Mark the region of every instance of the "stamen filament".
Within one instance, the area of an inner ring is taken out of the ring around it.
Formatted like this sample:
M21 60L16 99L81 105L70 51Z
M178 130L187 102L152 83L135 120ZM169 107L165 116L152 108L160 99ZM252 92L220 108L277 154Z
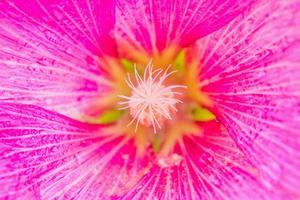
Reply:
M162 124L166 119L170 120L172 119L171 114L173 112L177 112L176 104L183 102L178 99L176 99L176 95L181 95L181 92L175 91L174 90L186 88L186 86L182 85L173 85L165 86L164 81L177 71L168 72L171 66L168 66L164 72L162 69L153 70L153 65L151 60L146 67L142 78L138 72L136 65L134 67L134 72L135 80L136 84L133 83L129 73L125 81L131 90L131 96L119 95L120 99L121 98L125 100L118 103L122 105L121 110L128 109L130 110L130 114L132 118L128 125L129 126L136 122L135 129L136 132L140 123L146 126L152 126L155 134L157 129L157 128L162 129Z

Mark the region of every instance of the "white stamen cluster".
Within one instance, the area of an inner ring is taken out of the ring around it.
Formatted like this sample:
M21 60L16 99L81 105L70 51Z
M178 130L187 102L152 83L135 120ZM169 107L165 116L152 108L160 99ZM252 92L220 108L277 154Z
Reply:
M182 103L180 100L176 99L176 95L181 95L181 93L175 90L181 88L186 88L186 86L180 85L172 85L166 86L163 84L166 79L176 71L168 72L170 67L169 67L164 71L160 69L153 70L153 65L150 61L144 72L143 77L140 76L135 66L134 74L135 78L135 84L132 82L129 73L126 82L131 89L131 96L126 96L122 95L118 96L126 100L119 103L124 106L119 109L130 109L130 115L133 117L128 126L135 122L136 122L135 132L137 130L139 123L148 126L152 126L156 134L157 127L161 130L161 124L167 119L171 120L173 118L171 116L173 112L177 112L176 105L178 103Z

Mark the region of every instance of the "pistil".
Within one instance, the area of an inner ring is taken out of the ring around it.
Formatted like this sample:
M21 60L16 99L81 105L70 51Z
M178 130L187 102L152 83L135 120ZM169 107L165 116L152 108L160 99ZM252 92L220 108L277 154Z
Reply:
M135 131L137 131L139 123L147 126L151 126L156 134L157 129L161 129L163 124L165 120L171 120L173 114L177 112L176 104L183 103L178 98L181 94L180 89L187 87L183 85L166 85L166 80L173 74L177 71L169 71L170 67L166 68L166 70L158 69L154 70L153 62L149 62L142 77L135 66L134 73L134 81L132 81L130 75L128 74L126 81L127 84L131 90L131 96L120 95L118 96L124 99L124 101L119 102L122 110L129 109L132 119L128 125L135 123Z

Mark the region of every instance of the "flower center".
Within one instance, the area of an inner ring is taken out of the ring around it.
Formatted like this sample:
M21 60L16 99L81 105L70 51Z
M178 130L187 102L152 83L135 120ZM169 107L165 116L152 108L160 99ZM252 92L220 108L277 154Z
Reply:
M131 90L131 96L120 95L119 97L123 98L125 100L118 103L124 106L120 109L129 109L132 119L128 125L130 125L135 122L136 123L135 130L137 132L138 125L142 124L146 126L152 126L155 134L158 127L160 130L165 120L171 120L173 113L177 112L176 105L183 102L177 98L181 95L180 88L187 88L183 85L166 85L166 79L177 71L169 71L170 67L168 67L164 72L162 69L158 69L154 70L154 67L151 60L146 67L143 76L140 75L136 67L135 66L134 73L134 80L131 80L129 73L126 80L127 84Z
M164 156L173 151L176 145L185 136L193 135L202 136L202 124L217 119L211 111L214 107L212 100L203 92L199 84L199 62L195 59L197 56L193 49L179 49L175 48L170 48L158 53L148 54L135 56L125 55L119 59L109 58L100 61L103 66L107 66L107 71L110 75L112 82L111 92L107 95L103 96L100 103L96 102L91 110L97 109L90 114L88 119L94 123L106 124L111 125L106 127L108 133L115 134L122 134L134 139L134 143L137 148L137 154L142 155L150 146L153 151L161 156ZM161 160L161 164L174 162L167 159L168 160Z

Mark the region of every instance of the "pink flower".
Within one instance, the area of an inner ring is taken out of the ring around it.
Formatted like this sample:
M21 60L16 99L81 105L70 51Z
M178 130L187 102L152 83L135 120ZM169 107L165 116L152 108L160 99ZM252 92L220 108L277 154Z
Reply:
M131 0L1 0L0 5L0 95L0 199L149 199L257 200L266 199L300 199L300 132L300 0L217 0L213 1Z

